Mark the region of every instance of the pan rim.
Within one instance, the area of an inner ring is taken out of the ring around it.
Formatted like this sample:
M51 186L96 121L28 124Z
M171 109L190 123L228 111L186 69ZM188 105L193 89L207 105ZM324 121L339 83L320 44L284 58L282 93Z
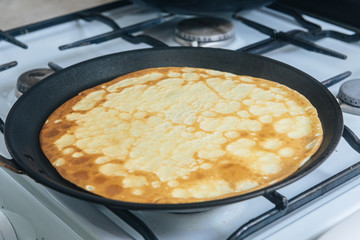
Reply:
M44 185L71 196L94 202L116 207L129 209L154 210L176 210L199 209L206 208L233 203L249 199L283 187L303 177L315 169L326 160L330 153L334 151L337 145L340 140L343 129L343 119L340 107L337 103L335 97L331 94L329 90L314 78L298 69L282 62L269 58L252 54L232 51L233 50L205 48L178 47L165 48L155 49L151 48L147 49L134 50L106 55L84 61L68 67L55 75L49 77L44 81L35 86L23 95L12 107L5 121L5 142L10 154L14 159L25 171L29 176ZM114 200L95 195L85 191L81 191L68 188L64 189L63 185L60 185L48 180L47 176L42 176L20 160L24 157L19 155L12 142L10 132L6 130L12 127L12 119L18 106L25 103L33 92L45 85L59 74L64 74L68 71L72 71L78 67L113 56L118 56L142 52L151 53L165 51L177 51L181 49L194 52L198 51L219 52L234 54L238 54L268 62L285 67L309 79L330 97L333 102L334 109L338 117L338 124L335 132L335 136L332 140L331 144L327 145L323 153L318 156L316 163L311 165L300 171L298 170L286 178L274 184L264 188L244 194L212 200L199 202L185 203L162 204L129 202Z

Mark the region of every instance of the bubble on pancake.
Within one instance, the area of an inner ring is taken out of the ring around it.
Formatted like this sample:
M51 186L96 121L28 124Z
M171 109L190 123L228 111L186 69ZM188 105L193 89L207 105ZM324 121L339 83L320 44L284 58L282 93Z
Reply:
M78 110L89 110L96 106L98 102L103 100L103 96L105 93L105 91L104 90L100 90L91 93L84 97L83 99L73 106L73 110L77 111Z
M75 151L74 148L68 147L70 148L67 148L63 149L62 153L66 154L67 155L71 154Z
M161 185L160 181L154 181L152 182L151 183L152 187L155 188L159 188Z
M218 114L216 112L210 111L205 111L201 113L202 116L209 117L216 117Z
M54 142L54 143L57 147L60 150L64 149L64 148L72 145L75 141L75 139L73 135L69 134L64 134L66 135L61 136L59 139Z
M259 117L259 121L263 123L271 123L273 119L272 115L264 115Z
M284 104L283 103L273 102L267 102L266 104L267 108L272 114L276 114L278 116L288 112L288 110Z
M113 163L108 163L99 167L99 171L103 174L109 176L127 176L128 174L125 169L124 169L122 165Z
M200 182L186 189L181 188L177 188L172 191L172 196L176 198L194 198L199 199L215 197L223 195L229 193L233 191L227 182L222 180L212 180L210 183Z
M254 82L252 78L251 77L241 76L240 79L245 82Z
M283 100L285 97L279 94L276 94L275 97L276 100Z
M240 103L236 101L231 101L221 100L217 102L214 107L213 110L218 113L228 114L231 113L236 112L240 109L241 105Z
M287 100L286 105L288 105L290 114L293 115L299 115L304 114L305 111L304 108L301 107L297 105L295 101L291 100L292 101L288 101Z
M84 156L84 153L80 152L76 152L72 154L72 157L77 158Z
M174 181L169 181L168 184L168 186L172 187L176 187L180 184L178 183L180 182L176 181L172 180Z
M241 130L260 131L262 126L259 122L255 120L243 119L232 116L225 116L227 117L217 118L204 118L204 120L200 122L200 128L206 131L219 131L221 132L235 130Z
M300 116L295 118L294 125L293 125L291 130L288 134L289 137L292 138L301 138L308 135L311 130L310 127L311 121L308 117L302 116Z
M264 90L260 88L254 88L251 93L250 96L251 99L256 100L260 100L267 101L271 100L274 96L272 92L267 90Z
M134 189L132 192L134 195L139 196L143 194L145 192L141 189Z
M211 169L213 166L213 164L209 163L204 163L200 165L200 168L203 169Z
M147 74L144 75L126 79L118 82L107 87L107 91L112 92L114 92L122 88L138 84L141 84L156 80L161 78L162 76L163 78L163 74L155 72Z
M249 118L250 116L249 112L245 110L240 110L242 111L237 112L237 115L241 117L242 118Z
M237 194L266 186L280 180L298 168L305 156L313 154L319 145L322 137L321 125L316 116L316 111L304 97L282 85L260 79L217 71L192 68L161 68L144 70L103 84L97 88L87 90L71 100L72 104L55 113L52 120L45 125L41 137L41 142L46 142L46 131L50 132L55 120L59 120L57 128L66 127L66 132L58 132L55 138L53 151L43 151L65 178L96 194L119 200L142 202L161 202L168 203L200 201ZM62 169L69 168L71 154L88 165L90 169L75 169L82 164L70 166L75 171L89 171L84 180L79 174L76 179ZM59 151L56 156L61 156L65 161L60 165L56 162L59 157L51 158L54 149ZM95 190L89 190L87 186L93 186Z
M255 171L259 171L263 174L274 174L278 173L281 169L282 168L281 163L281 158L276 154L269 152L264 151L260 151L256 153L257 159L252 163L252 167Z
M269 149L272 150L277 149L283 145L282 141L276 138L267 138L269 139L265 139L261 144L265 149Z
M249 190L258 186L259 186L259 183L253 180L244 180L236 183L235 191L238 192L243 192Z
M249 157L251 154L252 153L251 148L252 147L256 144L256 142L250 139L245 138L241 138L229 144L226 148L231 154L241 157Z
M94 191L95 189L95 187L91 185L87 185L86 184L85 189L89 191Z
M206 73L210 75L217 76L223 75L225 73L221 71L211 70L205 70Z
M224 133L225 137L230 138L228 139L233 139L239 137L240 133L237 131L228 131Z
M268 114L268 110L266 106L257 105L253 105L249 107L250 114L251 112L254 115L264 115Z
M256 102L252 99L246 99L241 102L244 104L250 106L250 105L254 105L255 103Z
M181 74L179 72L171 71L166 75L169 77L180 77Z
M290 157L294 155L294 151L293 149L289 147L285 147L285 148L280 149L278 153L280 156L285 157Z
M61 166L65 164L65 159L63 158L59 158L53 162L53 165L58 167Z
M100 164L102 164L110 162L111 160L109 157L105 156L100 156L102 157L98 157L95 161L95 163Z
M199 80L200 76L198 74L189 72L190 73L184 73L182 74L182 78L183 78L187 81L194 81Z
M304 165L310 158L311 157L306 157L308 158L303 159L301 163L300 162L300 167Z
M139 176L129 175L125 177L123 181L123 187L127 188L140 187L147 185L148 185L148 182L146 178L142 176Z
M130 120L132 117L132 115L128 113L121 112L119 115L120 119L125 120Z
M318 140L315 140L311 142L307 145L306 144L306 149L310 149L314 147L316 145L317 141Z
M289 118L286 118L282 119L276 122L274 125L275 130L280 133L285 133L289 132L292 128L293 122L293 120Z

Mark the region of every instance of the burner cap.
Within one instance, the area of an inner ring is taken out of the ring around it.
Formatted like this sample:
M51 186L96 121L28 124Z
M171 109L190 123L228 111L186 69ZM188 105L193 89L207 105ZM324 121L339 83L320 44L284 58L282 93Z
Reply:
M175 40L181 44L187 46L202 47L219 46L227 44L234 39L234 34L233 25L231 21L225 19L209 17L200 17L198 18L192 18L183 20L179 22L175 30Z
M356 107L360 107L360 79L356 79L345 82L341 87L338 96L342 101L348 104Z
M54 71L50 69L44 68L42 69L37 69L31 70L26 72L21 75L20 76L17 81L16 92L16 96L19 97L25 92L33 86L40 81L53 73L54 73Z

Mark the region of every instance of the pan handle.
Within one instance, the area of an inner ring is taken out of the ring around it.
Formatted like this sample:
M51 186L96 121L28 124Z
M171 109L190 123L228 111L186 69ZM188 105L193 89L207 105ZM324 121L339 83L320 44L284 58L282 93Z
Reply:
M22 168L13 160L11 159L8 159L4 157L1 154L0 156L0 166L4 167L12 171L13 172L20 174L24 174L24 171L20 169Z
M0 166L4 167L12 171L13 172L21 174L24 174L24 172L21 168L14 160L5 158L1 154L0 156ZM0 120L0 129L1 133L4 133L4 126L5 126L4 122L1 117Z

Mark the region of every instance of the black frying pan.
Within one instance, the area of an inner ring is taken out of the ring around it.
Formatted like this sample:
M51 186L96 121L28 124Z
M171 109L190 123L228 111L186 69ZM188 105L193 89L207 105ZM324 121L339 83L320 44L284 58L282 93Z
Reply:
M97 58L69 67L54 74L39 83L23 95L14 105L10 111L5 123L5 140L9 151L16 163L14 168L18 168L40 183L69 195L86 200L120 208L132 209L173 210L182 211L206 208L235 202L251 198L286 185L304 176L321 164L335 148L339 141L343 130L343 120L340 108L335 98L322 84L308 75L288 65L264 57L227 50L215 49L175 47L177 48L151 49L146 49L113 54ZM39 142L39 132L44 122L51 112L67 100L83 90L131 72L147 68L177 66L200 67L263 78L284 84L306 96L317 109L324 133L323 141L318 151L299 169L289 177L271 186L249 193L217 200L196 203L180 204L147 204L117 201L101 197L85 191L63 179L52 166L41 150ZM8 165L9 161L1 157L3 163Z
M207 15L216 13L221 12L228 12L233 13L241 10L257 8L258 7L269 4L276 0L133 0L133 2L144 5L152 7L167 12L181 14Z

